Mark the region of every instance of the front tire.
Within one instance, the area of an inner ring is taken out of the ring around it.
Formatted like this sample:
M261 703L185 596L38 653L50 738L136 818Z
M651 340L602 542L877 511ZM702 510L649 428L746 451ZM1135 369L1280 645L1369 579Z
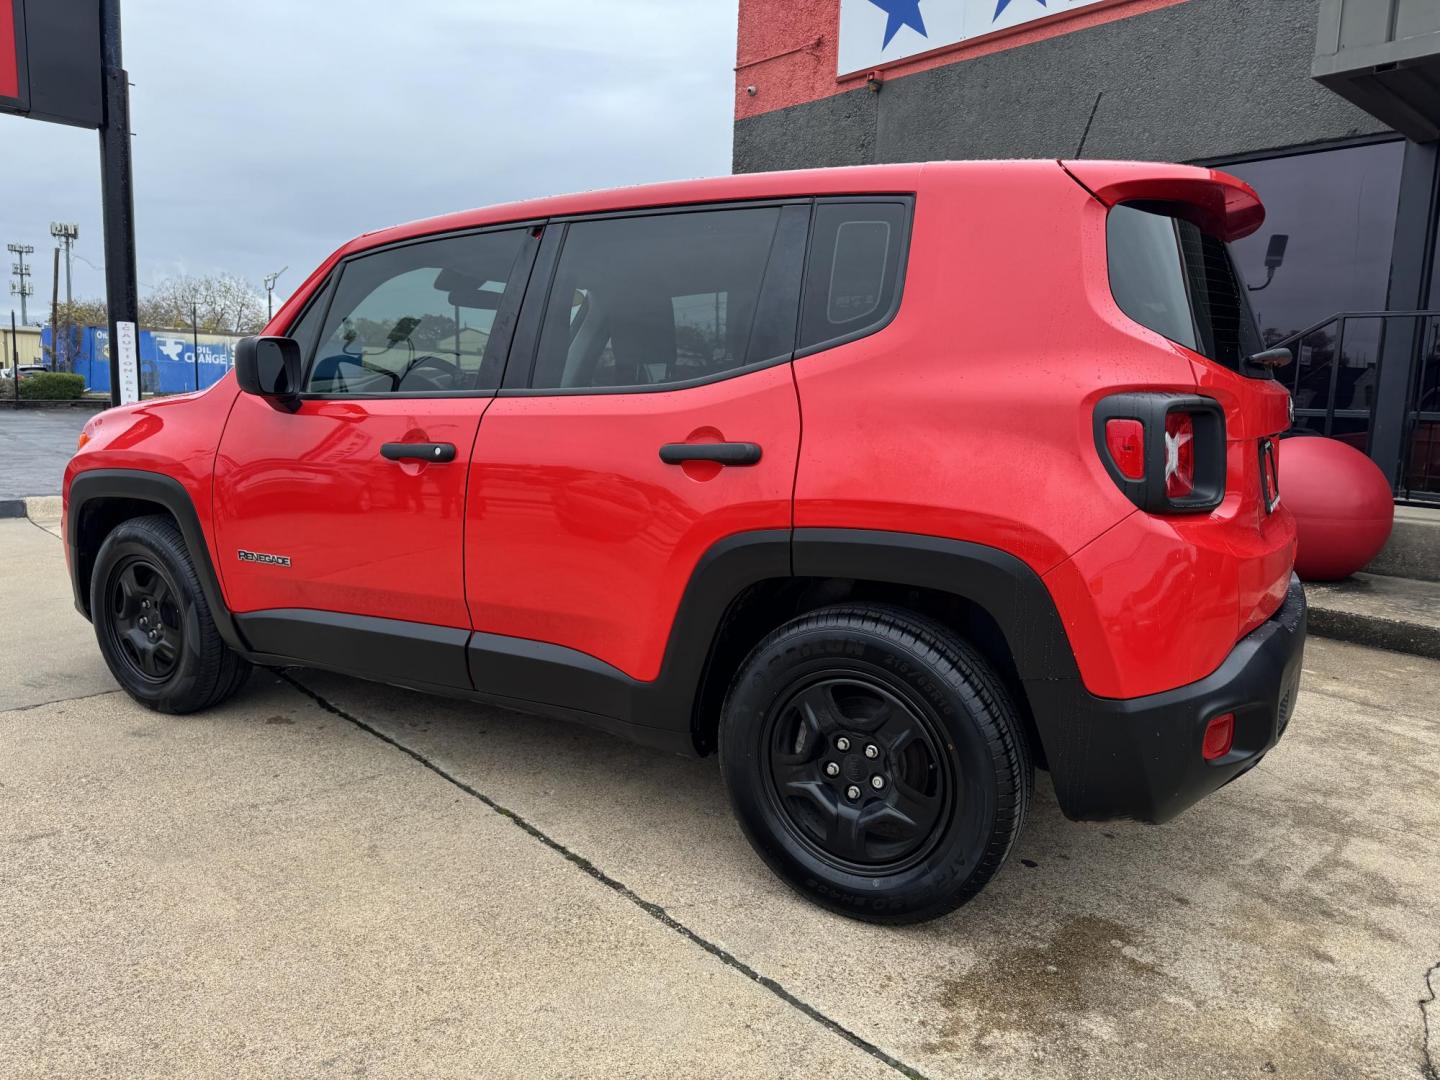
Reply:
M97 556L91 582L90 610L100 649L113 676L136 701L160 713L185 714L212 707L237 692L248 677L252 666L227 646L218 633L191 557L173 520L159 515L126 520L107 536Z
M755 648L735 677L721 715L719 760L735 813L757 853L794 889L823 908L881 924L918 922L942 916L974 897L1003 865L1021 829L1034 781L1031 760L1014 707L1000 679L974 649L940 624L888 605L856 605L823 609L797 618L772 633Z

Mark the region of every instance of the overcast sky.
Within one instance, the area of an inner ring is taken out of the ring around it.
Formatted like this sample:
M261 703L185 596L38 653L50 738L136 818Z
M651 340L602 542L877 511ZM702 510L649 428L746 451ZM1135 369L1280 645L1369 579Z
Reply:
M124 48L131 89L140 289L168 275L231 271L255 281L288 265L276 291L283 296L340 243L361 232L413 218L523 197L657 180L729 173L737 0L205 0L124 0ZM49 312L52 220L80 223L74 287L79 298L104 295L97 135L93 132L0 115L0 244L21 241L35 246L31 322ZM9 285L0 286L0 308L8 325Z

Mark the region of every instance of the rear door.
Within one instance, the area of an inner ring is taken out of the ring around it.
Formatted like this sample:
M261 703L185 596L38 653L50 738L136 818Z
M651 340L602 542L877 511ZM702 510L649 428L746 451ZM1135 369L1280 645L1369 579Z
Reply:
M533 229L521 227L426 239L352 257L338 266L331 283L291 331L311 343L301 406L291 414L247 394L238 398L222 438L216 466L215 513L227 597L256 649L373 673L396 638L435 636L423 627L455 628L447 671L463 686L463 641L470 623L462 586L466 465L482 416L497 390L511 331L538 242ZM345 663L325 652L337 635L347 638ZM368 659L355 634L381 642L379 654Z
M467 596L476 631L557 645L595 657L640 681L656 678L680 597L705 551L727 536L749 530L789 530L801 418L791 368L810 203L801 201L593 217L551 225L522 317L505 386L484 419L472 459L466 546Z

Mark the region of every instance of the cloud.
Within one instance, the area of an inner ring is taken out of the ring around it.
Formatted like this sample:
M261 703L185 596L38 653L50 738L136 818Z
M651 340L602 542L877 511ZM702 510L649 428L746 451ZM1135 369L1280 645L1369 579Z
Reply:
M145 283L176 273L236 272L254 281L288 264L280 289L295 287L328 252L357 233L417 217L535 195L729 171L736 0L678 3L673 0L339 0L299 5L290 0L137 0L125 6L125 61L131 77L140 278ZM34 243L38 263L31 317L49 309L51 220L76 220L82 225L78 254L97 266L102 262L97 138L94 133L0 116L0 240ZM103 293L103 274L77 260L75 292L90 297Z

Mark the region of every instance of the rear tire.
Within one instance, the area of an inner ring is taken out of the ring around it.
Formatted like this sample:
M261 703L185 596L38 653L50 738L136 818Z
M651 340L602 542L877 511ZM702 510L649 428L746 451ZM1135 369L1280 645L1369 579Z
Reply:
M775 630L752 651L732 683L721 717L719 744L721 768L737 819L760 857L797 892L825 908L858 919L882 923L913 923L943 916L975 896L1003 865L1021 829L1031 794L1034 772L1016 711L1000 679L977 652L943 625L899 608L880 605L844 605L811 612Z
M97 556L91 582L90 611L102 654L115 679L136 701L158 712L182 714L203 710L226 700L241 688L251 672L251 665L227 646L217 630L192 559L172 518L159 515L125 520L107 536Z

